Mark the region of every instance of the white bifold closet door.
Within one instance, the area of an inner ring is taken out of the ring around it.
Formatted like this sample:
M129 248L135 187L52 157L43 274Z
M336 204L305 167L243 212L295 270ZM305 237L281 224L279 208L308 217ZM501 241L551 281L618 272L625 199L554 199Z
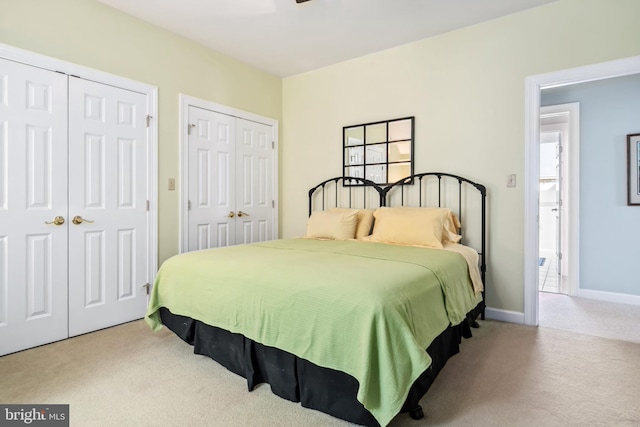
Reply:
M73 336L139 318L144 316L147 300L144 284L148 281L147 214L147 162L146 95L74 77L69 77L69 331L69 335Z
M143 285L148 281L147 214L147 148L145 95L1 59L0 60L0 355L13 352L143 317L147 300Z
M273 130L272 126L189 105L188 114L189 129L188 148L188 251L270 240L275 239L274 194L275 179L274 168Z
M0 355L68 337L67 292L68 275L67 181L67 76L0 59ZM53 224L56 218L65 224Z

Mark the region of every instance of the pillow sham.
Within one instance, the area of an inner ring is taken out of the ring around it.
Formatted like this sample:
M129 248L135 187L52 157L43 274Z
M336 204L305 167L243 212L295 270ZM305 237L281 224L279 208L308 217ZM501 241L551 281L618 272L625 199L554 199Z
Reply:
M443 245L447 242L456 243L460 242L462 237L459 233L461 224L457 216L451 211L449 217L445 222L444 229L442 237L442 241Z
M443 234L447 240L451 238L444 226L451 220L451 210L446 208L420 208L404 207L394 208L385 207L377 209L374 213L374 230L369 240L375 241L405 245L423 246L443 249Z
M355 238L360 239L371 234L372 229L374 220L374 209L362 209L340 208L331 208L330 211L333 212L341 212L345 213L350 212L357 212L357 221L355 233Z
M307 228L305 237L331 239L339 240L354 239L357 221L357 217L358 211L348 212L314 211L307 222Z

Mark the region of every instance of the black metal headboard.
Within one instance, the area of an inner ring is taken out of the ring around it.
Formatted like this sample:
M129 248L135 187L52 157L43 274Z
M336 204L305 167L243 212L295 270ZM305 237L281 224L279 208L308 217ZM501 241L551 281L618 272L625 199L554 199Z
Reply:
M384 206L384 188L378 185L374 182L363 178L341 176L323 181L309 190L309 217L315 208L315 210L325 210L331 207L366 208L376 208ZM316 203L321 204L318 208Z
M487 238L486 187L467 178L452 174L440 172L426 172L412 175L394 183L383 187L370 180L354 177L337 177L326 180L309 190L309 215L315 210L324 210L334 207L363 208L375 208L387 206L409 206L422 207L433 206L450 208L457 215L461 225L459 233L463 236L461 242L477 249L480 259L480 270L482 282L485 283L487 256ZM475 230L470 237L466 234L469 229Z
M383 188L383 195L382 206L434 206L450 208L457 216L461 224L459 233L462 237L461 243L466 243L465 236L467 226L471 221L466 220L470 214L480 221L477 227L479 231L479 242L472 246L479 246L478 253L480 257L480 272L483 283L485 283L486 259L486 187L467 178L452 174L440 172L428 172L416 174L398 181ZM469 188L477 192L478 198L474 201L467 192ZM477 210L467 209L465 202L475 203Z

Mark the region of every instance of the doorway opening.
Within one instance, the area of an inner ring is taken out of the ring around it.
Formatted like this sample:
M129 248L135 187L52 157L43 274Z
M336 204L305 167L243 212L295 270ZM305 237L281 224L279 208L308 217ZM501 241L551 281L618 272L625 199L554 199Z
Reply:
M572 168L577 168L579 144L578 136L579 122L579 103L573 103L540 107L539 180L539 201L538 205L539 231L539 273L539 291L566 294L573 294L569 272L569 259L576 259L577 254L571 254L569 243L573 233L569 233L570 227L569 217L577 207L578 178L576 174L571 175Z
M628 58L527 77L525 83L525 163L524 196L525 200L524 219L524 252L525 256L524 267L524 324L537 326L539 322L539 239L538 228L539 170L539 149L541 93L543 89L617 77L640 73L640 56ZM570 240L570 253L577 255L579 246L579 217L572 215L568 225L577 231ZM578 263L571 262L569 276L576 287L580 280ZM579 171L572 167L571 176L579 176ZM577 192L572 191L570 197L577 197ZM572 200L571 205L580 206ZM579 162L571 162L577 166Z
M560 287L562 275L560 261L563 255L560 249L562 223L560 219L560 210L562 206L561 179L561 171L562 133L557 131L541 131L540 138L540 172L539 229L539 264L540 270L539 277L540 291L557 293L561 293Z

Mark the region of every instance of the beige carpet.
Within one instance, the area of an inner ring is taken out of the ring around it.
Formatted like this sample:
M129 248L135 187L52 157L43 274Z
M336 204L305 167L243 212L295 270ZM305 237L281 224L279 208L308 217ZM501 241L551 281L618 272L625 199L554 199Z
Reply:
M539 292L539 326L552 328L584 334L640 343L640 327L637 326L640 321L640 305L629 305L568 296L563 294L544 292Z
M251 393L247 392L245 380L231 373L210 359L192 354L192 348L166 330L153 334L142 321L138 321L0 358L0 403L69 403L72 426L344 426L348 423L273 396L266 384ZM536 328L485 320L473 339L463 341L462 352L451 359L421 403L425 409L426 419L413 421L405 413L397 416L392 426L640 426L640 344L566 332L547 328Z

